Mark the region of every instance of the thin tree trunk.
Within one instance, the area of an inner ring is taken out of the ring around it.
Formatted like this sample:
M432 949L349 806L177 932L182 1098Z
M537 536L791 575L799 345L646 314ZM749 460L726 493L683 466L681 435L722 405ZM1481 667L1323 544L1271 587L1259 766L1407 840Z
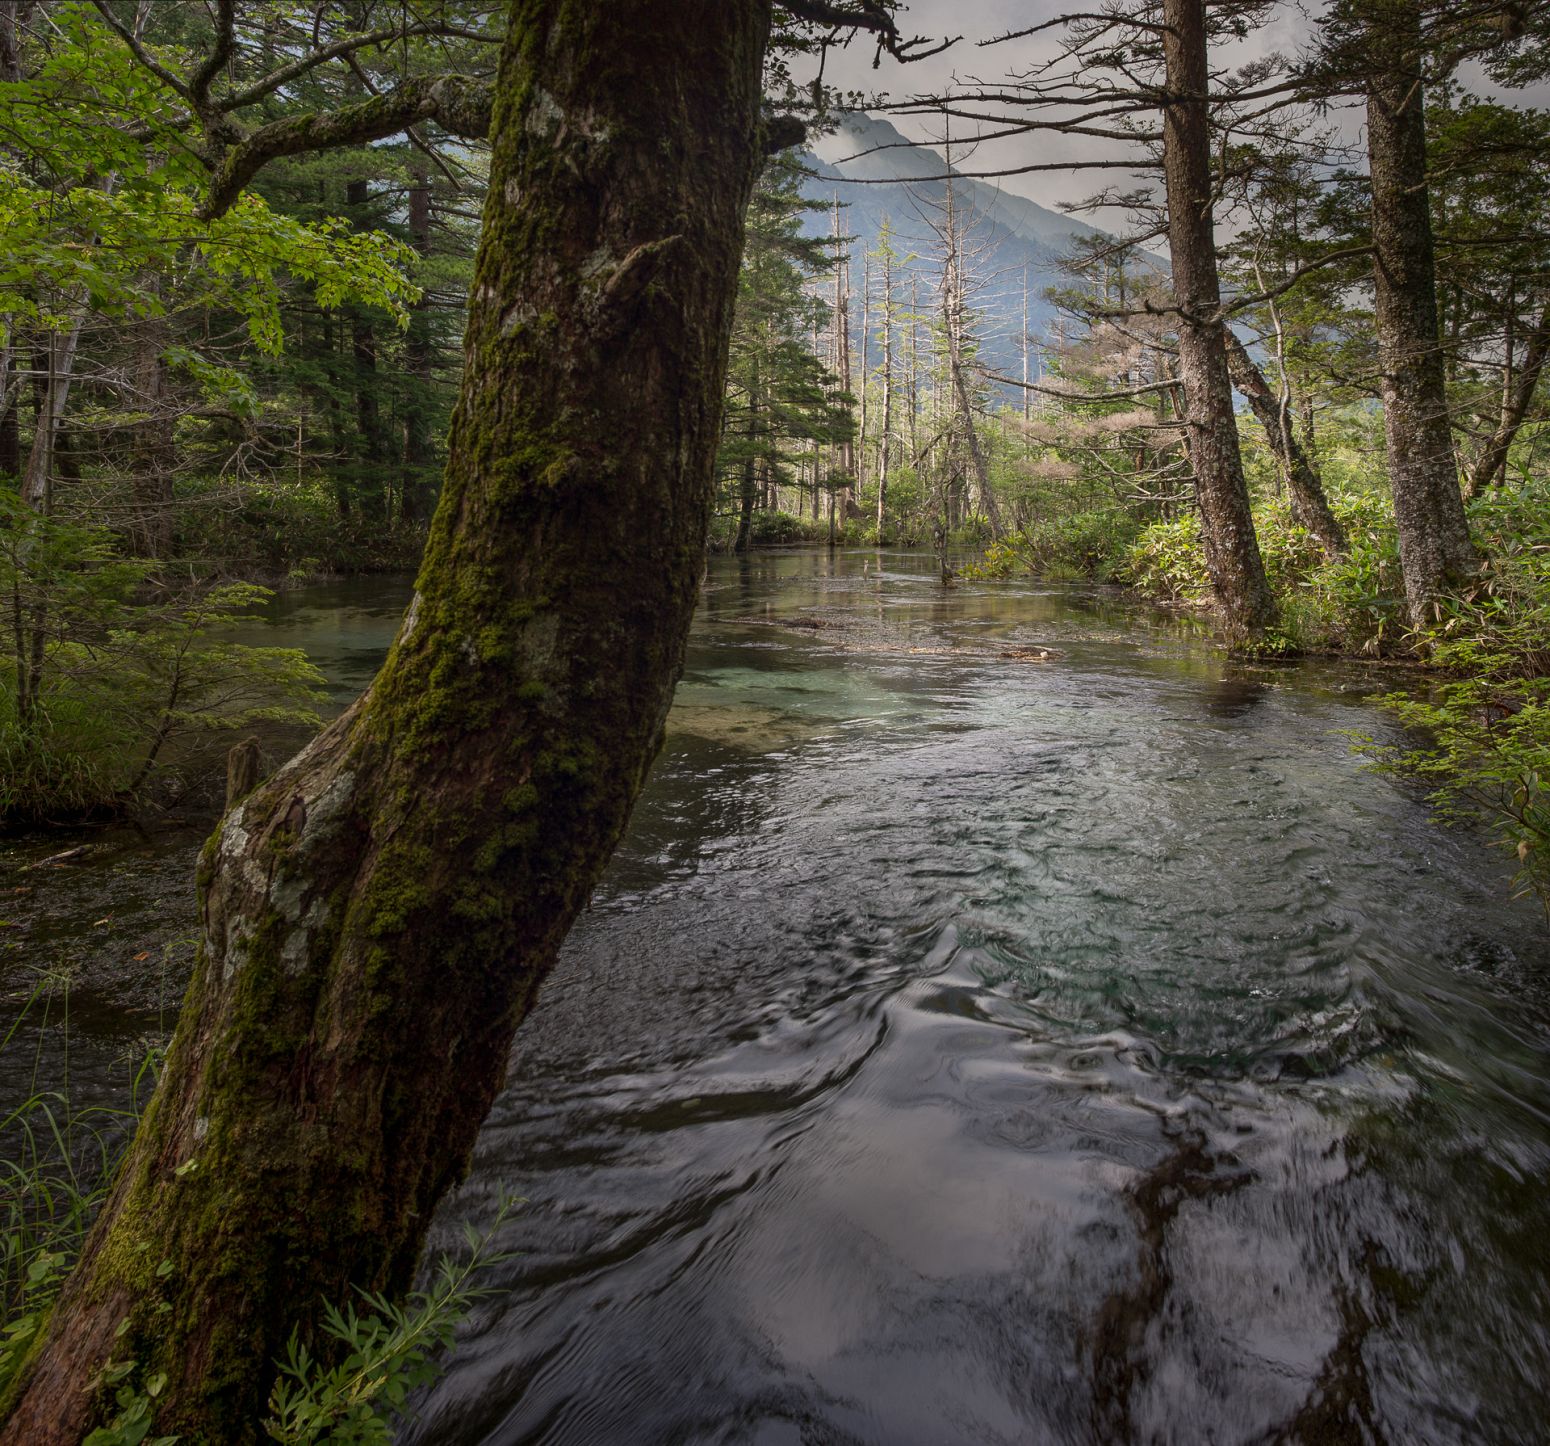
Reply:
M1373 69L1366 106L1375 274L1375 315L1383 393L1386 448L1410 620L1418 628L1434 620L1440 599L1478 568L1479 559L1471 541L1461 495L1448 412L1445 363L1439 333L1433 241L1427 183L1422 41L1419 8L1408 0L1365 0L1368 63Z
M618 0L599 6L516 0L501 66L487 203L446 482L411 607L383 670L362 700L226 817L200 863L202 944L159 1090L47 1328L47 1338L0 1440L11 1446L77 1446L100 1398L93 1385L109 1355L167 1375L155 1429L190 1441L251 1442L293 1322L362 1288L400 1291L410 1280L437 1201L465 1173L476 1132L503 1081L513 1033L616 843L660 742L701 575L744 213L760 156L761 64L771 16L768 0Z
M57 333L49 333L42 401L21 489L22 500L35 510L47 514L52 510L52 486L62 424L73 379L74 366L84 325L84 313L80 313L63 336Z
M981 507L986 515L993 538L1000 539L1003 533L999 510L990 484L988 462L981 444L973 413L973 400L963 355L963 297L962 262L957 224L953 181L949 179L946 186L946 262L943 280L943 310L948 346L949 378L960 417ZM945 153L949 172L953 164L950 143Z
M50 331L40 367L40 397L33 442L21 481L20 499L37 518L29 523L26 536L18 545L18 559L23 565L32 554L39 532L54 510L54 478L65 410L85 315L81 314L64 337ZM30 738L42 692L47 650L49 619L46 596L40 591L29 604L22 601L22 566L18 567L14 590L15 614L18 638L17 717L24 739Z
M756 454L754 444L758 436L759 388L758 368L754 366L749 395L749 421L748 452L743 463L740 487L740 509L737 532L734 543L734 553L745 554L750 547L752 518L757 489Z
M0 325L8 338L0 347L0 475L19 482L21 470L20 437L20 387L12 378L13 358L19 354L10 339L13 335L13 317L0 317Z
M1258 547L1242 465L1227 364L1214 233L1211 141L1208 102L1209 82L1203 0L1164 0L1164 50L1168 97L1164 110L1164 166L1173 288L1179 307L1179 360L1187 411L1188 452L1196 484L1206 565L1219 604L1231 630L1255 634L1274 622L1275 608Z
M435 454L428 423L432 382L432 339L430 333L430 299L423 295L412 309L404 342L405 369L411 380L410 395L406 398L402 463L399 490L399 517L402 522L417 522L425 516L430 498L427 478ZM422 164L415 169L408 195L408 229L411 246L422 260L430 255L431 219L431 193L428 168Z
M1518 367L1505 381L1502 414L1496 430L1486 443L1468 473L1467 492L1471 498L1504 481L1509 452L1525 419L1550 355L1550 307L1546 307L1531 335Z
M146 411L144 419L134 424L130 453L131 488L134 514L129 532L131 552L143 558L166 559L172 552L175 457L174 419L170 402L165 349L170 335L162 317L146 317L138 326L135 347L136 403Z
M370 313L358 306L351 309L350 337L357 434L354 441L356 500L369 520L386 521L385 472L389 458L378 389L378 344ZM366 231L370 223L365 211L371 198L367 181L358 178L347 184L347 205L355 212L357 228Z
M1288 490L1293 519L1315 537L1324 553L1331 558L1345 554L1349 546L1345 532L1332 512L1315 468L1292 429L1289 409L1281 404L1263 375L1230 327L1222 328L1229 373L1233 386L1243 395L1264 430Z
M863 493L866 473L867 439L869 336L870 314L870 256L863 255L863 292L861 326L858 351L860 381L859 400L859 444L856 451L855 491L858 498Z
M893 305L891 255L884 253L884 279L883 314L884 326L881 395L882 408L878 476L877 517L877 537L880 545L883 539L891 447L893 360Z
M910 455L915 458L916 469L920 466L918 434L919 383L918 304L918 278L912 275L910 281L910 291L911 299L909 321L908 374L908 428Z

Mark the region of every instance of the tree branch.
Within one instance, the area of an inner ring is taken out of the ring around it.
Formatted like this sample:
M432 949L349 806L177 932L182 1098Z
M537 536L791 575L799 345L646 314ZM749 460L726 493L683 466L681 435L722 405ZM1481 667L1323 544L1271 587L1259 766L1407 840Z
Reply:
M411 38L428 37L467 39L498 45L500 37L462 28L426 22L345 36L280 67L236 93L221 97L218 107L224 112L231 112L254 103L275 90L322 64L364 48Z
M235 0L217 0L216 31L214 42L204 60L189 77L187 94L191 104L202 116L211 109L210 88L215 79L227 65L235 50Z
M215 167L208 196L199 213L205 221L225 214L254 175L271 160L311 151L367 142L397 134L416 123L432 119L453 135L479 139L488 135L493 101L493 85L487 81L454 74L407 79L390 92L330 113L296 117L264 125L232 147Z
M885 50L899 62L908 63L941 53L958 42L961 36L947 39L927 49L920 49L929 43L923 36L904 40L891 13L879 0L858 0L854 7L825 0L780 0L780 8L795 19L836 29L865 30L878 36L879 51Z
M135 33L121 23L110 7L107 0L93 0L94 6L105 23L124 41L139 64L159 79L190 105L194 104L193 95L186 81L161 63L148 51Z

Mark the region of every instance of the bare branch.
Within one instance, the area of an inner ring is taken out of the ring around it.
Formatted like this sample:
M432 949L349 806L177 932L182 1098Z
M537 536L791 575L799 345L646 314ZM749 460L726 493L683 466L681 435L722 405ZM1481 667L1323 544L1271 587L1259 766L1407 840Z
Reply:
M920 60L941 53L956 43L962 36L949 38L931 46L924 36L903 40L892 14L879 0L858 0L854 7L825 0L780 0L780 7L795 19L836 29L861 30L871 32L878 37L879 51L885 50L902 64Z
M252 104L320 65L369 47L412 38L433 36L499 43L499 37L463 28L426 22L346 36L316 49L277 69L240 91L219 99L219 110L228 113Z

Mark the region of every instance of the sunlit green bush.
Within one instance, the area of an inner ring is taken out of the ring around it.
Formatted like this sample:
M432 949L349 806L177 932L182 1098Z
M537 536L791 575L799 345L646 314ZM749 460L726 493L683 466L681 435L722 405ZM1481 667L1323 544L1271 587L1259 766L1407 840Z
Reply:
M1149 596L1169 601L1200 602L1209 597L1210 587L1202 548L1198 514L1191 512L1172 520L1154 522L1142 528L1117 563L1115 577Z
M1124 556L1140 524L1123 511L1107 510L1076 513L1044 520L987 546L981 561L963 570L966 577L993 578L1025 574L1052 580L1109 580L1115 576L1116 560Z

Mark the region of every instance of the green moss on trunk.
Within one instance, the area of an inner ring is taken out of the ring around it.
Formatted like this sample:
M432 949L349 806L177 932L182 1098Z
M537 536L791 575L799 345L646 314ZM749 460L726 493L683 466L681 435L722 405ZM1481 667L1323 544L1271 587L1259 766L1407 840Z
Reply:
M253 1438L292 1321L359 1287L397 1291L408 1285L435 1203L464 1173L477 1131L503 1081L512 1035L619 837L660 741L700 577L742 218L757 163L761 60L769 26L769 0L589 3L516 3L497 89L490 188L446 483L409 614L382 673L358 705L228 815L200 864L203 945L159 1094L57 1311L27 1389L0 1440L75 1444L90 1421L92 1384L110 1353L169 1375L157 1430L231 1443Z

